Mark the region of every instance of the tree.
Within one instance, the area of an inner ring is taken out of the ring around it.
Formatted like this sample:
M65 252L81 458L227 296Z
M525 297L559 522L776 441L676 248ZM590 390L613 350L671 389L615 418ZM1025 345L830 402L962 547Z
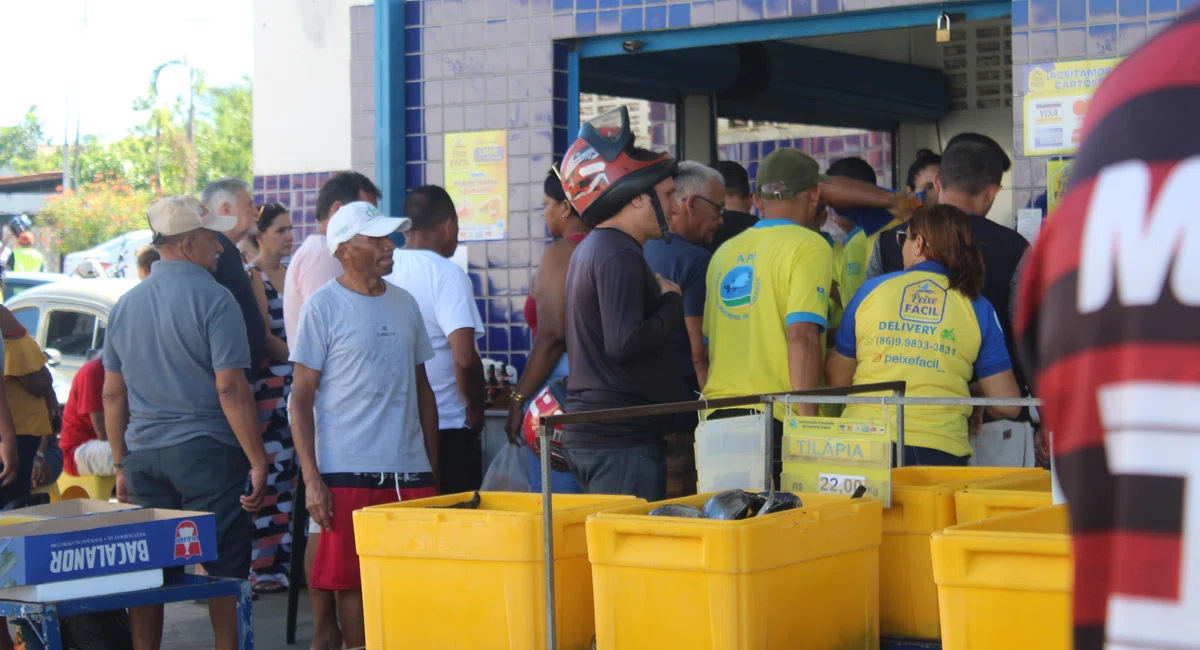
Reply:
M19 174L25 174L49 170L45 168L45 161L39 156L38 147L47 142L41 121L37 115L37 106L31 106L20 124L10 127L0 127L0 169L8 168ZM48 168L57 170L58 166L52 166Z
M195 150L197 159L202 163L197 180L199 188L222 177L251 178L253 174L252 159L252 86L249 78L244 76L239 83L221 87L206 87L202 95L202 105L208 117L197 123Z
M51 197L38 215L38 223L47 226L49 245L59 255L86 249L122 234L147 227L146 211L159 197L154 192L134 189L117 174L95 176L91 182L81 184L79 191L67 190L60 196Z

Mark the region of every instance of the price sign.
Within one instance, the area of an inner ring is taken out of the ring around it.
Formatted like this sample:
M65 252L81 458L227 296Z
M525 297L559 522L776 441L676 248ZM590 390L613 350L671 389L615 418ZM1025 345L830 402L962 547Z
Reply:
M879 499L885 507L890 507L892 450L890 425L882 421L815 417L789 417L786 421L783 445L783 489L795 492L814 492L824 494L852 495L860 486L866 488L867 495Z

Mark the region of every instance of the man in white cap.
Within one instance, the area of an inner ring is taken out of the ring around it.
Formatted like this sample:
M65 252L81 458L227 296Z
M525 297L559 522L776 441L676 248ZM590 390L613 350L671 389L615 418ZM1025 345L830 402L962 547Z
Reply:
M254 397L245 375L250 355L242 314L233 296L210 275L223 249L217 235L235 226L236 218L212 214L193 196L174 196L160 200L147 211L154 242L161 255L153 274L126 293L112 310L104 348L103 412L117 477L118 498L141 506L211 512L216 516L217 560L203 564L210 576L245 579L250 567L252 523L247 511L256 511L261 504L268 468ZM157 650L162 643L163 611L162 605L130 608L134 648ZM209 600L216 649L232 650L238 647L236 605L233 596ZM247 473L251 477L252 493L244 495Z
M291 360L296 365L289 408L294 439L304 480L308 513L322 529L310 582L312 588L335 592L345 648L365 646L360 570L354 536L352 512L365 507L437 495L438 415L436 399L423 365L435 356L416 300L408 292L383 280L392 270L394 245L387 235L411 228L410 219L387 217L368 202L358 201L342 205L331 218L326 233L329 252L341 263L343 274L314 293L303 305L291 347Z

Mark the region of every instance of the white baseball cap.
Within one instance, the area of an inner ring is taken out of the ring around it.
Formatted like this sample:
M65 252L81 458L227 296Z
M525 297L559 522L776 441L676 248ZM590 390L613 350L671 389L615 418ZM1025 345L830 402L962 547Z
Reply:
M220 216L212 213L195 197L187 195L165 197L150 207L147 213L150 227L157 236L167 236L180 234L199 229L205 229L217 232L227 232L238 224L235 216Z
M402 232L410 230L411 220L404 217L389 217L382 214L376 207L365 201L356 201L342 205L331 218L327 230L327 245L330 253L334 254L341 243L348 241L360 234L370 237L383 237L398 231Z

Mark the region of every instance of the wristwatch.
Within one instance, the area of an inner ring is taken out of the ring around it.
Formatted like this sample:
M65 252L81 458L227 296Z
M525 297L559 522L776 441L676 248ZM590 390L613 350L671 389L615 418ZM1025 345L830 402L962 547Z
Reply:
M121 470L123 469L123 462L120 462L114 461L113 464L114 469Z

